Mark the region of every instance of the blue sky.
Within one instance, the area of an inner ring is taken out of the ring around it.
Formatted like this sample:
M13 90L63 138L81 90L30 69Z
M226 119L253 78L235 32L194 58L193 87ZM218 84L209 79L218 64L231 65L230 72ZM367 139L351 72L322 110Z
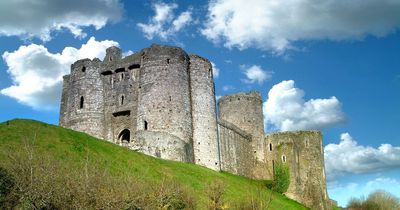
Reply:
M103 59L105 48L116 44L127 54L137 51L154 43L180 46L189 53L201 55L213 62L217 96L242 91L257 90L261 92L264 102L265 128L267 132L285 130L314 129L322 130L324 137L326 169L330 197L344 207L350 197L365 195L375 189L384 189L400 197L400 136L399 132L400 110L400 1L387 0L319 1L303 0L299 1L225 0L201 1L123 1L114 0L62 1L15 1L8 0L0 2L0 103L0 121L16 118L30 118L57 125L61 82L62 75L69 73L69 65L75 60L86 57Z

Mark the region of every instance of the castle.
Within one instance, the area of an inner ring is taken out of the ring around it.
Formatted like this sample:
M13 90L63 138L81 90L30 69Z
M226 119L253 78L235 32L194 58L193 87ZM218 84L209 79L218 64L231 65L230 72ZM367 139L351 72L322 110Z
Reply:
M106 50L106 56L102 62L99 58L78 60L71 67L71 74L64 76L59 122L61 126L83 132L141 152L146 154L164 159L193 163L215 170L221 170L256 179L273 179L274 170L277 163L288 165L290 174L290 185L285 195L313 209L330 209L331 205L327 194L324 167L322 136L319 131L307 131L287 132L264 134L262 100L259 92L239 93L222 97L218 101L218 117L216 109L216 102L212 66L208 60L196 55L189 55L179 47L153 45L131 55L123 57L119 48L111 47Z

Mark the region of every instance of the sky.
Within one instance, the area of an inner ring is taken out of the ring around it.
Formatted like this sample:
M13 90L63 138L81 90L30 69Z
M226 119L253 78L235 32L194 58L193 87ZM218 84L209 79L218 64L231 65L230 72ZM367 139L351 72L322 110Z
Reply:
M261 93L263 100L264 126L266 132L303 130L321 130L324 137L325 164L329 196L345 207L350 198L364 196L377 189L383 189L400 197L400 75L400 0L318 0L229 0L175 1L69 0L2 0L0 6L0 122L16 118L27 118L57 124L63 75L68 74L72 63L81 58L104 58L106 47L119 46L126 56L154 43L179 46L187 52L207 58L212 62L216 87L216 97L238 92L255 90Z

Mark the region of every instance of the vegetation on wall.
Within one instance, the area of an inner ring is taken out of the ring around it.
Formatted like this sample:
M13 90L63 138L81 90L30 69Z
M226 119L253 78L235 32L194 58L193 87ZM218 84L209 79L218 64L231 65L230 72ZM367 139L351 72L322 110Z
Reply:
M277 163L275 166L274 175L274 179L272 183L272 189L277 192L281 193L285 193L286 192L288 188L290 183L290 180L289 167L282 163Z

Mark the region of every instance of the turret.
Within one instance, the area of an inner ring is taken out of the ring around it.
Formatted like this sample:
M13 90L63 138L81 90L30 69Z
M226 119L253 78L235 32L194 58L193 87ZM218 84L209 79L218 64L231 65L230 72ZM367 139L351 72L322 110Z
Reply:
M251 92L249 93L240 93L224 96L218 100L219 118L235 125L241 129L252 135L251 143L253 148L253 152L258 161L264 161L264 145L263 141L264 131L263 120L262 105L262 101L261 96L259 92Z
M103 84L100 78L99 70L101 62L99 59L90 60L90 59L77 60L72 66L71 64L71 75L64 77L64 80L68 81L65 85L66 89L68 85L68 91L63 91L63 99L64 103L61 110L65 113L68 113L67 118L60 120L61 125L67 127L84 132L97 137L102 138L103 136L104 124L103 126L104 118L104 111Z
M215 100L213 73L212 65L208 60L196 55L190 55L190 64L189 68L190 76L190 84L192 108L193 130L193 137L194 159L195 163L215 170L220 170L219 155L219 147L217 139L216 107Z

